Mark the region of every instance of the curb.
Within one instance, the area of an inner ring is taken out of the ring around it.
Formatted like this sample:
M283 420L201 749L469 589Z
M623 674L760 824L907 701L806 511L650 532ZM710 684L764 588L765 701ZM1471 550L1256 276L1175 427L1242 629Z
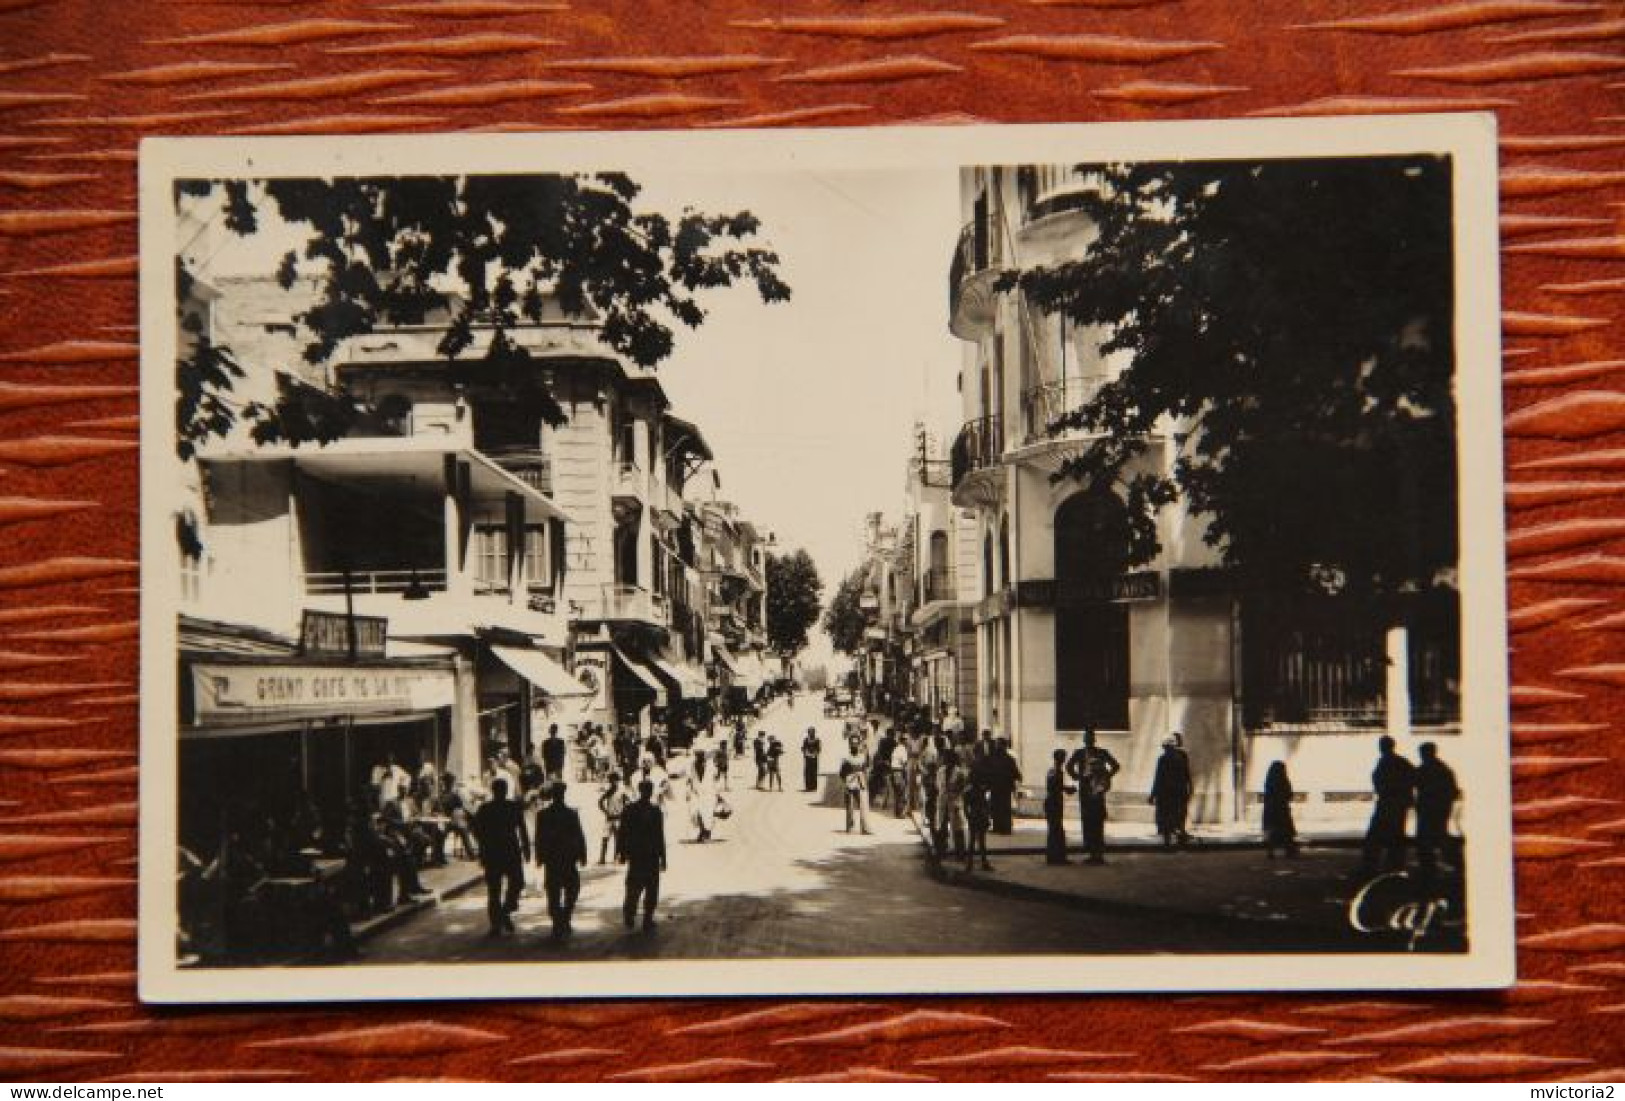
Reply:
M446 901L466 893L483 881L483 873L473 870L467 876L404 905L398 906L386 913L377 915L354 924L351 931L356 942L360 943L396 927L410 919Z
M916 814L910 814L911 819L920 838L930 874L939 882L999 896L1060 906L1072 910L1141 918L1178 919L1184 921L1198 921L1256 935L1265 932L1275 935L1299 936L1309 940L1323 940L1326 932L1320 926L1299 921L1260 921L1201 910L1175 908L1113 899L1105 899L1005 880L948 867L935 852L928 833ZM1025 855L1021 850L1002 850L1004 856ZM1043 855L1044 849L1030 850L1035 855Z

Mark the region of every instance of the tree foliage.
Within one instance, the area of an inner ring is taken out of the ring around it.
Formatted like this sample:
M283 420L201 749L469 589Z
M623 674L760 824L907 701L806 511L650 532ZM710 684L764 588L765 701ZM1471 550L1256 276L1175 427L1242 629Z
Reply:
M1099 231L1081 260L1006 276L1037 306L1106 334L1102 350L1125 364L1119 377L1050 428L1098 433L1098 444L1066 462L1057 477L1077 479L1116 513L1109 523L1135 565L1158 554L1157 510L1181 494L1209 522L1206 537L1238 574L1324 589L1390 591L1427 585L1456 562L1456 517L1451 175L1449 159L1415 156L1292 161L1080 166L1094 185L1078 200ZM1170 428L1177 457L1170 470L1151 453Z
M641 186L623 174L512 175L201 181L180 184L182 195L220 194L227 229L246 237L260 232L266 203L286 222L310 231L303 248L283 256L274 273L286 289L303 275L320 280L318 300L296 318L310 335L303 358L312 365L327 363L343 342L386 324L419 324L431 310L452 310L437 350L458 371L455 381L541 386L522 369L531 357L512 334L520 324L540 321L550 299L567 315L595 319L607 346L640 366L653 367L672 354L677 324L694 329L706 319L699 293L749 280L765 302L785 301L791 292L778 275L778 255L754 244L760 221L748 212L716 215L687 210L678 218L634 209ZM239 417L252 422L260 442L330 441L346 433L357 409L348 395L286 384L274 404L239 405L230 394L240 374L228 351L197 340L177 368L181 416L177 446L184 458L209 437L223 435ZM556 423L563 414L546 392L530 394ZM467 356L479 331L491 335L480 356Z
M792 658L807 646L809 633L820 617L823 584L812 558L803 548L784 556L769 554L766 559L766 631L770 648L783 658Z
M863 648L867 619L861 607L861 599L866 586L867 570L862 565L843 578L825 612L823 627L836 651L849 655L857 654Z

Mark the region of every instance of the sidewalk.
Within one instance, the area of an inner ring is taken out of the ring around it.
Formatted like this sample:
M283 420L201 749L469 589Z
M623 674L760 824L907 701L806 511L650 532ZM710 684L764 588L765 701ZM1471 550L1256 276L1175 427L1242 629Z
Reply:
M1191 848L1263 849L1262 829L1251 823L1219 823L1190 826ZM1027 853L1042 854L1045 850L1047 827L1042 818L1016 817L1013 822L1014 832L1008 835L989 834L989 849L993 852ZM1363 820L1357 824L1334 822L1304 824L1299 831L1299 844L1312 846L1358 847L1363 840L1365 825ZM1150 822L1108 820L1105 827L1108 849L1161 850L1164 844ZM1081 852L1081 819L1074 813L1065 818L1064 825L1070 854Z
M427 893L416 898L404 901L389 910L351 923L351 932L358 943L395 926L421 912L469 891L483 882L483 871L477 860L453 860L442 867L433 867L420 870L419 878Z
M1362 934L1350 926L1349 907L1365 880L1353 874L1359 865L1358 838L1340 832L1319 841L1313 834L1299 839L1304 845L1299 857L1269 859L1255 834L1210 830L1202 843L1167 851L1143 823L1124 823L1108 829L1107 864L1091 865L1075 854L1066 865L1049 865L1043 857L1043 824L1018 819L1015 835L989 838L991 870L971 869L952 857L939 861L921 836L934 876L953 885L993 894L1097 912L1139 916L1148 921L1197 923L1212 927L1224 943L1238 950L1404 951L1402 933ZM1465 940L1459 873L1442 878L1436 892L1453 900L1447 917L1426 938L1427 949L1462 951ZM1068 823L1073 855L1078 838L1075 819Z

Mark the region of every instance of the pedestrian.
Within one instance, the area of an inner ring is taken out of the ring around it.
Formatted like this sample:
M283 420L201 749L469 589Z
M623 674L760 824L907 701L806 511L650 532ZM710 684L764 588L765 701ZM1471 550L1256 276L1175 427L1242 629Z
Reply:
M896 738L890 757L888 780L889 790L894 815L899 818L904 816L908 809L908 783L911 766L912 754L907 737L901 735Z
M646 779L638 786L638 799L626 808L621 821L621 850L628 863L622 912L625 927L632 930L641 900L644 932L652 931L655 924L654 914L658 904L661 876L667 866L663 811L653 802L654 784Z
M1148 801L1155 806L1156 831L1162 838L1164 848L1170 848L1177 840L1182 846L1192 839L1186 828L1189 804L1193 791L1193 782L1189 758L1182 746L1182 736L1176 732L1163 742L1163 751L1158 760Z
M923 738L917 765L922 812L927 829L935 836L936 807L940 786L941 747L942 735L929 734Z
M783 791L783 783L781 771L781 763L784 751L783 742L774 734L769 737L767 748L767 778L769 791Z
M1375 801L1364 844L1362 862L1357 874L1368 875L1379 870L1390 871L1403 869L1406 861L1406 827L1414 797L1415 768L1409 760L1397 752L1395 739L1385 734L1379 740L1379 758L1371 776Z
M988 857L987 837L991 823L990 802L990 792L981 778L973 772L964 790L963 796L964 816L968 838L968 844L965 851L965 871L970 872L979 854L982 871L991 871L992 867Z
M1281 761L1274 761L1267 771L1264 784L1262 825L1267 856L1273 860L1279 848L1289 857L1296 857L1298 853L1297 833L1292 811L1293 789L1285 763Z
M729 779L730 763L730 755L727 737L717 739L713 752L715 767L719 790L724 791L731 791Z
M547 780L556 783L562 781L567 755L567 742L560 736L558 723L550 724L548 736L542 743L541 748L542 762Z
M891 792L891 760L896 744L896 738L893 728L888 726L880 737L872 759L870 782L870 796L872 805L878 810L885 797Z
M686 790L690 820L697 830L696 842L703 843L710 840L715 824L715 816L718 800L715 774L708 769L706 756L702 754L695 758L686 782Z
M1451 844L1448 826L1452 810L1460 794L1454 772L1438 756L1437 743L1425 742L1418 747L1420 761L1415 773L1416 843L1418 862L1424 874L1431 875L1436 871L1440 852Z
M566 783L559 779L547 788L548 801L535 816L535 862L543 869L544 885L554 940L566 939L572 932L571 918L581 890L580 869L588 860L586 843L578 813L565 803Z
M809 725L801 745L801 751L803 759L803 791L810 793L816 790L818 783L818 772L822 746L815 727Z
M1105 824L1107 817L1106 798L1111 789L1113 778L1122 768L1110 752L1098 746L1096 731L1091 727L1085 729L1082 744L1068 760L1066 770L1068 777L1075 781L1080 799L1083 845L1088 854L1087 864L1104 864Z
M759 730L753 742L754 760L756 768L756 789L762 791L765 787L768 773L767 744L767 736L765 730Z
M1046 778L1046 795L1043 807L1046 821L1046 863L1054 865L1069 863L1066 853L1067 844L1064 827L1065 797L1075 792L1075 787L1066 783L1065 759L1067 755L1064 749L1058 748L1053 751L1053 765Z
M848 752L841 762L839 773L843 789L843 799L846 815L846 833L852 833L855 823L859 825L863 834L871 834L867 817L869 797L868 786L870 762L860 734L854 733L848 739Z
M1013 834L1013 803L1015 793L1022 780L1020 768L1009 751L1008 740L1000 738L995 741L986 763L986 776L990 799L991 830L1002 835Z
M627 787L621 784L619 773L611 771L606 784L600 795L597 804L604 820L604 828L601 840L599 865L606 864L611 845L613 844L616 863L620 863L623 858L620 846L619 831L621 816L630 799Z
M524 882L524 866L530 857L530 843L519 803L508 798L509 779L500 775L491 781L491 797L473 816L472 829L477 841L487 889L488 937L514 932L513 914L517 909Z
M470 795L465 785L459 783L456 776L448 772L442 778L441 794L436 806L440 814L447 819L449 835L457 838L461 846L464 860L477 858L477 846L471 830Z
M966 823L964 811L964 794L970 783L971 771L965 756L967 750L950 748L943 755L941 790L938 797L937 836L937 852L940 859L947 855L946 848L951 840L954 858L963 858L966 851Z

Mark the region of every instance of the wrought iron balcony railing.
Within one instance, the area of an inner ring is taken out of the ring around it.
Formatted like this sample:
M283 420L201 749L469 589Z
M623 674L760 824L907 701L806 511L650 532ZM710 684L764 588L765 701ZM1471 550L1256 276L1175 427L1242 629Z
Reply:
M999 417L988 416L971 420L963 426L951 449L950 462L953 485L957 487L966 475L978 470L997 465L1004 450L1003 433Z
M1076 376L1041 384L1025 391L1022 401L1026 442L1032 443L1050 437L1058 421L1092 401L1110 380L1108 376Z

